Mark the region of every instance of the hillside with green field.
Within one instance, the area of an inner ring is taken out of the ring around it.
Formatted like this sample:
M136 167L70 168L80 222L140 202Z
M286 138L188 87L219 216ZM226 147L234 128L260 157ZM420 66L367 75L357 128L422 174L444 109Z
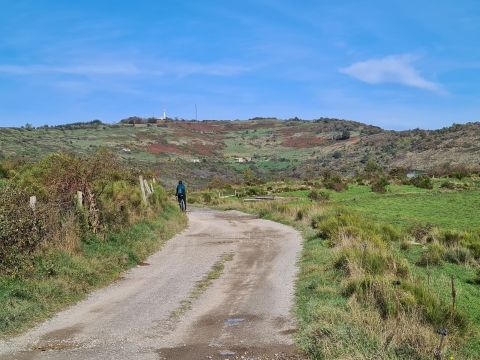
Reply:
M216 121L146 120L135 118L113 125L108 125L97 122L52 127L30 128L0 128L0 159L13 159L27 162L53 152L71 152L83 155L91 153L102 147L108 148L127 163L155 171L170 185L180 174L189 179L194 179L192 186L204 186L216 175L229 182L242 181L244 169L251 169L257 177L265 179L302 178L316 176L330 169L348 176L360 171L370 159L389 169L401 167L410 170L432 171L440 168L462 165L478 168L480 156L480 123L472 123L436 130L386 131L380 128L352 121L322 118L317 120L307 121L297 119L287 120L267 119L261 118L245 121Z

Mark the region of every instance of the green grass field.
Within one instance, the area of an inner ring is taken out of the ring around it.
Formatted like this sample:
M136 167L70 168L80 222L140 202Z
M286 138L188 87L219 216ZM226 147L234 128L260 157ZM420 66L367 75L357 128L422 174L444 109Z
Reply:
M408 185L390 185L386 194L373 193L369 186L350 184L347 191L337 192L324 189L316 189L330 194L330 200L321 202L311 201L303 183L291 182L260 185L263 190L288 187L294 191L275 192L281 198L277 201L252 203L233 198L217 200L220 207L238 209L292 225L302 230L305 239L296 291L296 313L299 324L297 343L311 359L380 358L391 359L433 359L433 350L438 343L437 329L443 325L451 331L443 351L444 358L465 359L477 359L480 352L480 311L479 260L463 248L442 243L442 233L456 231L475 238L480 231L480 189L479 178L454 182L468 184L467 190L444 190L439 186L446 179L436 179L432 190L421 189ZM431 232L444 253L438 262L422 267L419 261L430 252L431 246L425 240L404 244L406 240L411 239L410 228L429 225L435 226ZM400 292L405 298L399 302L404 309L399 317L382 315L382 311L397 311L392 281L401 278ZM452 298L452 277L456 288L455 319L450 313ZM346 254L349 271L345 272L339 265L339 254ZM348 295L349 285L358 291L354 296ZM452 255L465 254L465 258L453 261ZM360 256L366 249L369 257ZM402 270L399 276L396 270L399 266Z
M410 185L389 185L387 194L379 194L372 192L368 186L350 185L347 191L338 193L333 191L323 190L330 194L331 201L359 211L378 221L400 226L406 228L418 223L435 225L442 228L461 231L466 230L480 229L480 187L473 181L469 190L457 191L444 191L436 187L432 190L420 189ZM279 194L285 196L296 196L305 199L310 191L295 191Z

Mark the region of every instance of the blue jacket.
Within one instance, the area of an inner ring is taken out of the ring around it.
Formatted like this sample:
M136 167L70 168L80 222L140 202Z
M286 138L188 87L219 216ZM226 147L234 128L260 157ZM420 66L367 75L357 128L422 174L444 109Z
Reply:
M176 193L177 197L179 195L185 195L186 193L186 189L184 184L178 184L176 189Z

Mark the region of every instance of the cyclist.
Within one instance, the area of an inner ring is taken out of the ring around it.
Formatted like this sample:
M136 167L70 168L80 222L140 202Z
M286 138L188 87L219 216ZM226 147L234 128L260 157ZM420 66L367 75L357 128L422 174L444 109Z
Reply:
M182 181L180 180L176 188L176 195L180 206L182 209L181 202L183 199L184 203L185 208L181 210L187 211L185 210L187 209L186 194L186 188Z

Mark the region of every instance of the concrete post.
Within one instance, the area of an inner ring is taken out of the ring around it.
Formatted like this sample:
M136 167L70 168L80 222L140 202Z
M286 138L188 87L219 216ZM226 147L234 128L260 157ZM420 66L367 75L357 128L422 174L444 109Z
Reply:
M31 196L29 200L29 205L32 210L35 210L36 206L37 200L36 196Z
M83 207L83 193L81 191L77 191L77 205L81 210Z
M147 202L145 186L143 176L140 175L139 178L140 186L142 197L143 202L146 204Z

